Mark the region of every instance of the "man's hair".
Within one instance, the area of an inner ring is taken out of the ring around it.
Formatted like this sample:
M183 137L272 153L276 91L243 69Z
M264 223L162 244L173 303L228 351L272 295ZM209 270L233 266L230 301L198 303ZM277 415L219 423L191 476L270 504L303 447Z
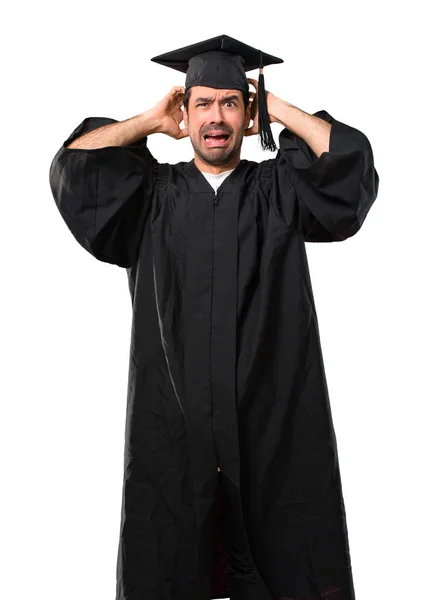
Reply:
M191 86L186 92L184 96L183 101L185 108L188 112L189 98L190 100L191 90ZM247 109L247 108L249 104L249 91L245 92L241 92L241 93L243 97L245 109Z

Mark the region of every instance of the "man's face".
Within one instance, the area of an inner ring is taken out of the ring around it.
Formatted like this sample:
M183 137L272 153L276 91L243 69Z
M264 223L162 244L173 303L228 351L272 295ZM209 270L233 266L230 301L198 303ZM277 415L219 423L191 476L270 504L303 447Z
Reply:
M248 125L250 120L250 107L245 109L242 93L238 90L221 90L213 88L200 86L192 86L187 112L184 108L184 121L188 129L188 133L195 152L203 162L212 165L225 165L240 155L240 151L245 129Z

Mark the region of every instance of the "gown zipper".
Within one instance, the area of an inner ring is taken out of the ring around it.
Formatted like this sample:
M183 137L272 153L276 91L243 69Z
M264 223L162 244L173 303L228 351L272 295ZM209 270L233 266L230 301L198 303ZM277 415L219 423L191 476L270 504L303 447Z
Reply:
M214 205L213 214L213 227L212 250L212 274L213 276L214 258L214 228L215 208L218 204L218 198L217 191L214 192L213 207ZM215 423L213 402L212 389L212 375L211 378L210 387L211 391L212 413L212 419L214 442L216 450L216 457L218 463L218 451L216 438L215 431ZM212 299L213 297L213 278L212 280ZM217 473L221 470L219 466L217 466ZM211 328L212 326L212 313L211 315ZM212 309L212 301L211 303L211 311Z

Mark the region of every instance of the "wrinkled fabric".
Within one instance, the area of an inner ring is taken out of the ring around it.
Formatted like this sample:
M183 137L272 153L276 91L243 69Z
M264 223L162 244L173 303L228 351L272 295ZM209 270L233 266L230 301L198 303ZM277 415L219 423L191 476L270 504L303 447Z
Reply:
M332 124L329 150L317 158L310 147L286 128L281 132L277 157L257 163L243 159L215 192L192 161L172 165L158 162L147 149L147 137L129 146L84 150L65 147L79 135L116 120L92 117L84 120L61 146L50 166L50 183L55 202L67 226L81 246L99 260L126 268L132 304L132 323L125 435L124 474L120 538L118 552L116 600L203 600L229 597L233 600L355 600L339 464L305 243L344 241L358 232L377 195L379 181L369 140L363 133L320 111L314 114Z

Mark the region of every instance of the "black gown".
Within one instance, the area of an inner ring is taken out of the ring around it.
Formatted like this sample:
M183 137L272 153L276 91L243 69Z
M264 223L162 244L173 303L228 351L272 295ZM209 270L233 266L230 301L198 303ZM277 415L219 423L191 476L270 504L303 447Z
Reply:
M283 128L277 157L258 163L244 159L215 192L192 161L173 165L158 162L147 149L147 137L129 146L83 150L64 147L79 135L117 120L91 117L77 127L55 155L50 168L50 186L59 211L77 241L97 259L126 268L132 303L131 339L125 436L124 473L120 538L118 551L116 600L204 600L229 597L233 600L349 600L355 599L345 513L336 445L305 243L341 241L353 236L360 228L377 195L379 182L369 139L358 130L336 120L324 110L314 114L332 124L329 150L318 158L303 140Z

